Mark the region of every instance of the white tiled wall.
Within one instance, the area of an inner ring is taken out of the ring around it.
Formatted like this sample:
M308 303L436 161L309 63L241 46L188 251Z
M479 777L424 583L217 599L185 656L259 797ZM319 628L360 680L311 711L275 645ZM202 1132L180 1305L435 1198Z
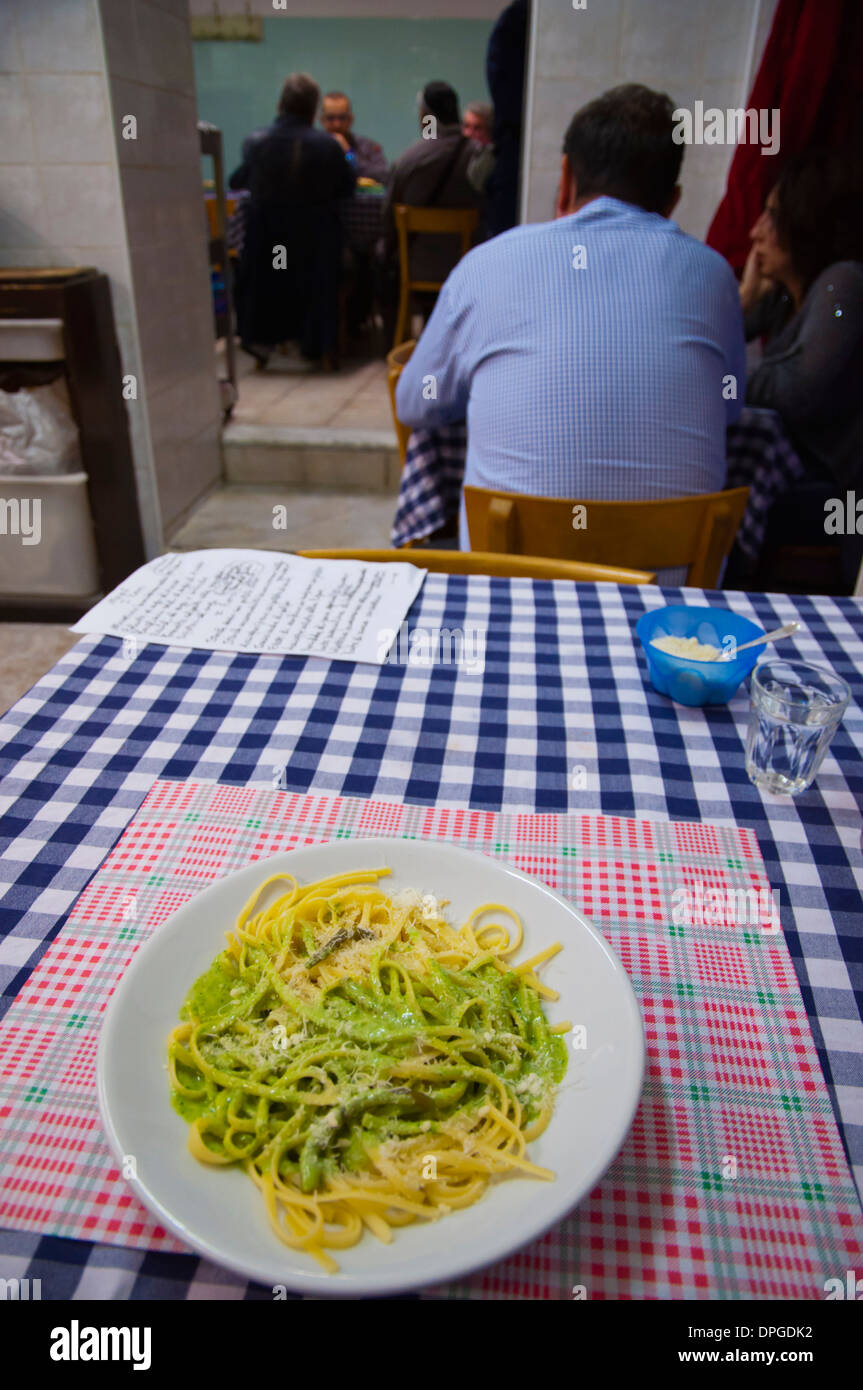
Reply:
M697 99L722 108L744 106L764 47L778 0L644 0L587 0L586 9L573 9L572 0L535 0L528 72L523 195L524 221L541 221L553 216L563 136L572 114L586 102L619 83L637 81L668 93L676 106L691 108ZM703 238L722 195L733 149L723 145L686 146L681 179L683 194L673 217L690 234Z
M220 437L221 413L215 376L214 339L191 46L186 0L99 0L134 291L147 403L160 502L165 532L221 475ZM136 117L138 138L128 141L121 136L124 116Z
M0 7L0 264L11 266L92 266L109 275L124 372L142 376L132 285L132 270L125 234L121 186L114 145L97 0L2 0ZM161 518L146 408L127 403L143 528L148 554L158 554L162 544Z
M92 265L109 275L124 371L139 378L139 399L127 402L147 554L158 554L174 521L221 476L219 400L215 379L213 331L186 0L25 0L0 0L0 264L21 266ZM138 141L122 141L118 124L125 113L138 117Z

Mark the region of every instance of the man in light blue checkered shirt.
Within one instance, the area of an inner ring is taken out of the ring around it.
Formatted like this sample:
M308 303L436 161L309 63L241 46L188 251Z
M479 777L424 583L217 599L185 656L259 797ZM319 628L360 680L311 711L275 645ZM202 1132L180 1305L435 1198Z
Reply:
M667 97L632 84L612 91L577 112L566 134L556 221L515 228L472 250L452 271L397 388L398 418L414 429L468 420L467 484L535 495L613 500L640 500L718 491L725 483L725 430L740 414L745 388L745 347L738 287L727 261L668 220L678 198L682 146L673 142L672 102ZM470 548L462 502L460 544Z

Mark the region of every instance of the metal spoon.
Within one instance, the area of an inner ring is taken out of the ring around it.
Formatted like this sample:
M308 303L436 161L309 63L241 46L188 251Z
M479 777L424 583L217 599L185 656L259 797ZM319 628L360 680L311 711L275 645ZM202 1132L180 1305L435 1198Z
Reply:
M801 625L800 621L794 621L781 627L764 634L757 638L740 645L733 650L735 656L742 651L761 644L778 640L792 635L798 631ZM718 652L715 657L709 658L713 661L734 659L728 653Z

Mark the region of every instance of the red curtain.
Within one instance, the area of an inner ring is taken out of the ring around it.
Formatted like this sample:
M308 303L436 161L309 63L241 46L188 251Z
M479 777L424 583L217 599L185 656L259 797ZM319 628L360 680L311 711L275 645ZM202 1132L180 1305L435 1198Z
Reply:
M707 234L707 243L726 257L736 271L742 270L750 247L749 232L786 158L810 147L840 147L856 139L859 150L861 137L861 68L863 64L863 5L860 0L780 0L747 108L779 110L780 150L775 156L762 155L758 144L738 144L731 163L726 191Z

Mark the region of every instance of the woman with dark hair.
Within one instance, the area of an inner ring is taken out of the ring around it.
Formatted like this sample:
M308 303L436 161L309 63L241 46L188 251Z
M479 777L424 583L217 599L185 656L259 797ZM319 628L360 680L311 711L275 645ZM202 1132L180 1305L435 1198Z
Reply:
M740 285L747 341L766 334L765 355L748 377L746 402L775 410L810 477L851 490L863 484L863 176L847 155L812 152L789 159L766 201L765 208L751 232L753 244Z

